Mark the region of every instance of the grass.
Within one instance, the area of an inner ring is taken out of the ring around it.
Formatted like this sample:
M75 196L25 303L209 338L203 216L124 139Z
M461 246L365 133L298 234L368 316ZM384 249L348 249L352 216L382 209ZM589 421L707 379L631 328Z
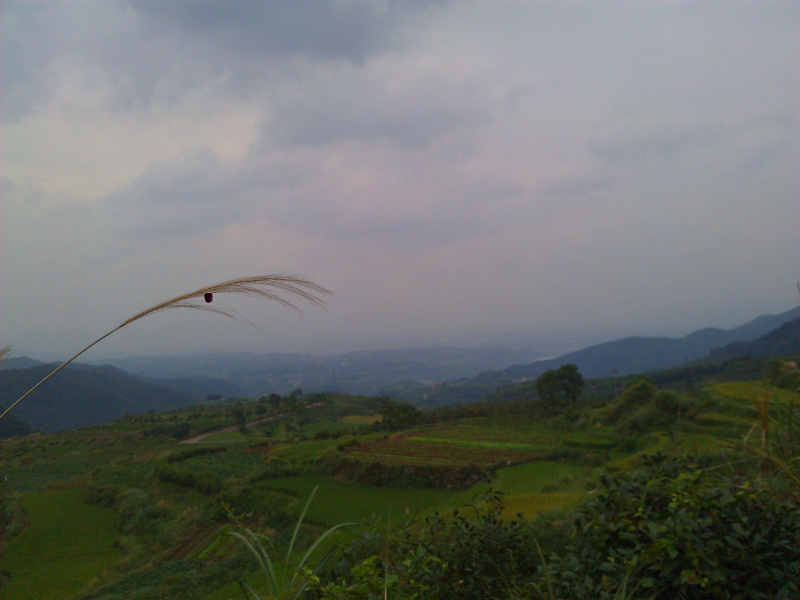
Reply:
M512 517L521 511L525 519L530 519L547 512L558 509L567 509L578 506L586 496L586 492L550 492L548 493L518 494L508 494L504 499L505 508L503 513L504 517Z
M296 490L303 499L317 486L321 486L308 510L307 518L319 522L331 525L339 522L368 520L374 515L385 518L391 505L393 514L405 514L405 507L409 509L409 516L414 517L426 514L447 504L459 494L452 490L432 489L375 487L337 481L326 477L313 475L302 475L278 480L280 487Z
M233 430L232 432L219 432L210 434L202 439L201 443L235 442L248 442L248 436Z
M348 424L357 425L370 425L374 423L382 420L382 415L348 415L341 418L341 422Z
M728 382L726 383L720 383L713 386L713 391L722 396L737 400L746 401L750 406L767 394L774 398L777 403L787 403L794 399L796 403L800 398L800 394L786 389L776 388L761 382Z
M227 452L217 453L201 454L176 463L176 466L198 473L212 474L223 478L236 477L242 477L253 471L262 463L263 455L255 452L249 451L237 446Z
M558 485L565 479L573 480L594 478L594 470L570 464L550 461L535 461L527 464L514 466L501 469L497 472L492 484L498 489L507 494L516 494L536 492L541 492L544 487L552 487Z
M519 427L482 420L459 423L452 425L420 429L409 435L395 436L347 449L347 454L363 460L381 462L387 464L401 464L431 466L467 466L472 464L483 467L490 467L497 464L527 462L540 456L561 443L561 435L555 432L543 430L532 422L526 422Z
M29 526L19 535L7 541L3 555L3 568L11 576L0 591L2 600L43 600L75 595L93 578L121 557L121 552L112 546L118 538L118 519L114 510L84 504L82 489L33 491L24 496L22 503L28 514Z
M320 456L339 444L344 438L339 439L315 440L307 440L302 443L296 444L288 444L277 448L270 453L270 456L290 461L304 461L311 460Z

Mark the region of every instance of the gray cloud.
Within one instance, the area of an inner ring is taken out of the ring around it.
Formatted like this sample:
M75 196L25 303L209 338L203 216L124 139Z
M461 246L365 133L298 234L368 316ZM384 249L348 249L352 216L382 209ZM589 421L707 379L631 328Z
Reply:
M173 35L176 29L204 45L211 44L216 51L223 50L231 57L241 58L248 55L258 60L299 55L323 60L340 59L362 64L370 55L395 47L401 43L402 27L434 2L375 3L371 2L319 2L310 0L276 1L253 1L233 3L227 0L202 0L190 2L167 2L156 0L132 3L131 7L146 20L146 28L163 35Z
M489 123L491 118L487 102L478 92L441 81L417 81L399 93L347 78L335 86L319 86L314 94L295 98L276 107L262 131L261 147L314 145L348 141L366 142L389 141L405 151L421 150L443 136L458 130L471 130Z
M735 325L730 307L737 302L743 319L796 302L797 204L798 3L453 3L449 5L357 2L11 2L3 3L5 60L3 119L15 122L4 131L3 230L3 327L19 340L79 339L97 316L116 324L117 290L134 288L158 297L231 275L270 269L304 273L341 292L324 318L328 332L376 331L455 332L597 326L689 331L693 325ZM93 297L69 312L48 303L35 311L29 298ZM164 333L153 329L142 337L142 348L163 348ZM281 350L295 338L290 327L264 343ZM191 341L199 348L218 341L193 330ZM229 348L240 347L239 331L230 334ZM324 339L315 321L309 341Z
M65 17L63 7L51 4L27 2L6 2L2 8L3 29L2 42L2 72L3 104L1 113L3 122L15 122L38 110L49 97L52 90L50 66L63 50L68 31L63 28Z
M120 110L147 109L152 102L177 103L187 91L212 83L228 93L249 93L262 88L277 64L293 57L322 61L345 61L359 66L373 55L402 47L413 30L423 25L423 17L435 2L423 1L402 3L282 1L277 0L238 2L207 0L188 2L155 1L102 3L86 2L43 4L12 0L3 6L4 32L4 121L14 122L34 111L49 100L53 92L53 67L56 59L74 61L86 69L103 71L112 90L111 104ZM297 74L277 68L277 77L291 77Z
M717 123L707 123L694 126L688 126L682 124L674 128L665 128L626 137L624 132L616 139L612 139L590 142L588 148L593 155L606 161L617 162L627 161L631 162L653 157L658 158L666 158L680 153L692 147L707 147L717 145L728 139L731 134L730 130L724 125Z
M542 196L568 199L586 199L608 191L612 188L612 182L609 178L602 176L579 176L574 178L555 180L548 182L542 186L540 192Z

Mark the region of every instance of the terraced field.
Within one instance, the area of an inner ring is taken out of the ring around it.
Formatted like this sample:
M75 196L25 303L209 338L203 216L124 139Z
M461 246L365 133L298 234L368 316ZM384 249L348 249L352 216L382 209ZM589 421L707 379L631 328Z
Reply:
M467 466L472 464L483 467L488 467L502 463L512 464L530 461L541 457L561 442L561 435L555 432L511 427L488 427L475 423L462 423L454 425L421 430L397 435L370 443L349 448L346 453L355 458L389 464L401 464L425 466Z

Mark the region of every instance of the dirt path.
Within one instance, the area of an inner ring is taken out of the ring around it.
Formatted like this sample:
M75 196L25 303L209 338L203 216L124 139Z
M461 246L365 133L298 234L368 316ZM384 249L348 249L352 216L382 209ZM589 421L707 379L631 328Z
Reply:
M238 425L233 425L218 430L210 431L188 439L178 442L181 444L194 444L198 443L208 436L217 433L238 431ZM249 429L262 423L272 421L288 415L288 413L281 413L281 414L247 423L245 427ZM306 409L308 409L322 405L323 403L319 402L314 404L306 405ZM229 443L227 442L219 442L222 443Z

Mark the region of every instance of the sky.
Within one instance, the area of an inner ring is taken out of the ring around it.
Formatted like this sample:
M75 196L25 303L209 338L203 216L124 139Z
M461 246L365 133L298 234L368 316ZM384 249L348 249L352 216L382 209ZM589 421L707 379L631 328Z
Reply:
M335 292L323 309L307 306L301 315L269 302L218 297L257 325L250 327L198 311L171 311L150 316L119 331L84 356L92 358L227 351L316 352L427 345L540 345L543 352L634 335L682 336L702 327L734 327L762 314L777 314L797 306L800 271L800 134L800 2L539 2L173 1L41 2L5 0L2 4L0 212L0 344L10 343L16 355L67 357L147 306L209 284L241 276L282 273L304 276Z

